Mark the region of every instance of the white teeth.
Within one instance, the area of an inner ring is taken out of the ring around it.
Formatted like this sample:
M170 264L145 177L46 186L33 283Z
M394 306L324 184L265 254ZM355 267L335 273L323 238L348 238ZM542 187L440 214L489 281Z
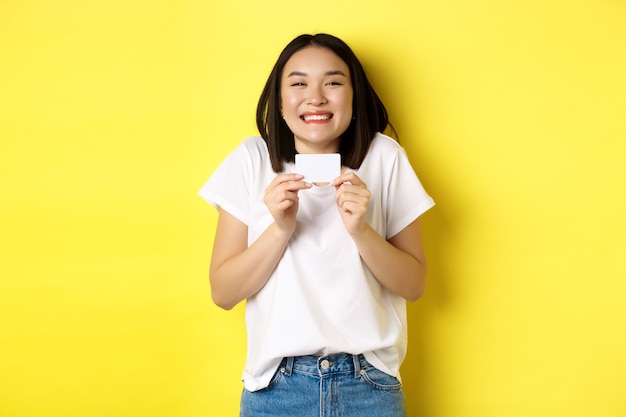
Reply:
M316 121L327 120L331 118L331 116L329 115L306 115L302 118L306 121Z

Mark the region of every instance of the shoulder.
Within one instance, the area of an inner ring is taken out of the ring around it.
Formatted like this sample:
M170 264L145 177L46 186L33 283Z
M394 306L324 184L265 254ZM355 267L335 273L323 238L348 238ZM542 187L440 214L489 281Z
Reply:
M404 150L398 142L392 138L381 133L377 133L374 137L370 145L366 159L374 159L388 161L392 161L396 159L399 154L403 154Z
M268 153L267 146L266 142L264 141L262 137L258 136L253 136L244 139L239 146L240 150L252 154L259 154L263 155Z
M231 152L227 159L234 161L237 163L247 163L253 165L257 165L261 164L268 159L269 155L266 143L260 136L254 136L243 139Z
M379 177L380 181L390 180L398 176L411 175L415 175L412 165L405 150L397 141L390 137L381 133L377 133L370 144L370 148L360 170L360 172Z

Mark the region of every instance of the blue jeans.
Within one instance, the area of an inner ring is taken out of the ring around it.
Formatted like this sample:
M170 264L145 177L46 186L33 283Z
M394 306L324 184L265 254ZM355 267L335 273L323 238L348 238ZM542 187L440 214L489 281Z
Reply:
M240 417L406 417L402 387L398 379L379 370L368 363L362 355L339 354L319 357L313 356L290 357L283 360L267 388L253 392L244 389L241 399Z

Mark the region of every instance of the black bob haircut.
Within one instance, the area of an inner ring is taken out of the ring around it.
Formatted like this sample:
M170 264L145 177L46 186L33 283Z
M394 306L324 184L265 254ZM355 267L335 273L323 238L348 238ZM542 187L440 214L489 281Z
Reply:
M352 114L354 118L340 139L339 151L343 165L353 169L359 168L367 153L371 142L377 132L383 132L390 125L386 109L366 77L364 70L357 57L346 43L340 39L331 35L322 33L313 35L303 34L292 40L283 50L274 66L264 87L257 106L256 123L260 134L267 144L273 170L277 173L283 171L283 162L294 162L296 153L294 136L281 116L281 77L286 64L293 54L309 46L315 46L329 49L345 62L349 69L353 92Z

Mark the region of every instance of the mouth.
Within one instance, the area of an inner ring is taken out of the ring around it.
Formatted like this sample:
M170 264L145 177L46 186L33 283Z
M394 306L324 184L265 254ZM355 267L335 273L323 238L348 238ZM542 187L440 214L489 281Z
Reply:
M326 121L332 119L333 115L334 114L330 114L326 113L328 114L305 114L300 116L300 119L306 122L321 122Z

